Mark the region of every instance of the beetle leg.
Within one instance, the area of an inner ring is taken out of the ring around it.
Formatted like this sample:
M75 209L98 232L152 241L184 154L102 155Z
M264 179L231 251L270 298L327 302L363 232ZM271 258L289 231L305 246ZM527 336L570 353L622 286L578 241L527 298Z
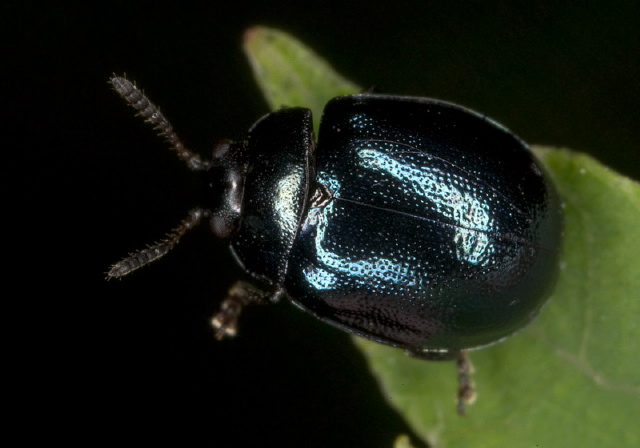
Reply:
M472 366L465 351L459 351L456 359L458 378L457 409L458 414L461 416L465 414L465 404L474 402L476 396L470 376L470 373L473 371Z
M470 375L473 371L472 365L468 358L466 351L462 350L458 351L438 352L428 352L411 349L405 349L407 355L421 359L433 361L445 361L456 360L456 364L458 381L457 402L457 411L460 416L465 415L465 404L471 404L475 399L476 395Z
M264 304L271 303L270 298L272 294L259 289L249 283L242 281L238 281L232 285L228 292L227 298L222 303L219 312L212 317L211 323L215 331L215 339L220 340L226 337L234 337L237 333L237 321L243 307L252 304Z

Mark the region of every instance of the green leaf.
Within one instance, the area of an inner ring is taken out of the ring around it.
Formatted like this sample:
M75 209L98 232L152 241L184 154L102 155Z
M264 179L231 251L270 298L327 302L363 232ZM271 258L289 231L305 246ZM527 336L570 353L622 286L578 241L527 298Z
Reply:
M455 389L454 365L426 363L404 357L399 351L361 340L357 343L364 351L390 402L432 446L463 447L530 446L640 446L640 433L637 422L640 411L640 330L637 319L640 314L640 279L637 266L637 255L640 251L640 186L603 167L588 156L564 151L538 148L536 152L549 171L565 203L565 232L562 271L556 290L539 318L523 331L500 344L471 354L476 370L474 377L479 396L476 404L469 407L466 418L457 418L454 413L453 396Z
M476 371L473 376L478 396L477 403L468 406L465 418L455 413L456 372L454 363L427 362L406 357L402 351L354 337L357 346L362 350L389 403L400 412L417 433L433 447L640 446L640 339L640 275L638 265L640 250L640 185L613 172L586 155L558 149L534 148L535 152L553 179L565 204L565 232L561 273L556 289L539 318L522 331L500 344L470 353ZM328 99L337 95L358 92L358 87L336 74L328 64L300 43L282 32L255 27L246 34L245 47L258 81L273 108L283 105L311 105L316 118ZM397 447L409 442L404 438L398 438Z
M276 110L283 107L306 107L312 110L314 121L314 127L317 133L319 119L327 101L336 96L359 93L362 89L333 70L329 64L310 49L292 37L280 31L262 27L254 27L245 32L243 46L253 71L256 81L263 93L271 109Z

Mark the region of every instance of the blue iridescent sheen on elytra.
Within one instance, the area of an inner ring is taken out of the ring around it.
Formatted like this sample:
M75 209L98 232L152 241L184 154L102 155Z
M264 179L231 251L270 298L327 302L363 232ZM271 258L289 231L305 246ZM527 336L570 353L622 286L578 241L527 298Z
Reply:
M506 130L465 109L431 100L364 95L333 99L324 111L316 157L316 181L330 192L331 200L307 211L291 251L285 287L295 303L324 320L347 330L387 344L429 351L455 350L480 346L495 342L526 324L537 313L556 275L559 220L559 201L538 168L525 145Z
M526 325L542 307L557 274L561 217L558 196L524 143L497 123L461 107L429 99L378 95L356 95L336 98L328 103L322 117L317 147L313 141L310 110L299 108L284 109L265 116L253 126L246 141L231 147L246 166L239 226L231 238L231 245L243 268L303 309L330 324L379 342L404 348L416 353L450 353L494 343Z

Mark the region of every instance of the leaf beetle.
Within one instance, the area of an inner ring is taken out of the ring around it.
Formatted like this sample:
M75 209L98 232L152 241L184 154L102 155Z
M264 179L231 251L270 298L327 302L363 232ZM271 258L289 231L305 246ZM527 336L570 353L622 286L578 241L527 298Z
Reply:
M166 138L177 154L191 169L204 172L209 189L202 207L193 210L166 238L113 264L106 277L119 278L165 255L187 231L206 218L215 236L227 239L238 263L255 279L259 287L240 281L233 285L212 321L217 339L236 335L238 315L246 304L273 302L285 297L304 311L340 329L383 344L404 349L409 355L430 360L458 360L458 413L473 396L465 351L496 343L528 324L544 305L557 276L562 222L560 201L550 181L523 141L491 119L462 107L434 99L372 94L344 96L330 99L323 112L317 145L313 134L311 110L303 108L286 108L265 115L251 127L245 140L237 142L222 141L214 147L211 160L204 160L184 146L164 116L130 80L115 75L110 81L116 91Z

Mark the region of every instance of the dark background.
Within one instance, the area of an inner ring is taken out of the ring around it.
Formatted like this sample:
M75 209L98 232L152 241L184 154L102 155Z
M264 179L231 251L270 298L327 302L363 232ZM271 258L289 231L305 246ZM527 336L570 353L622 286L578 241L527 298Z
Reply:
M501 121L530 143L565 146L592 154L613 169L640 179L640 36L640 2L582 2L579 8L558 1L494 2L416 1L402 2L248 2L237 0L230 2L198 2L170 5L164 2L56 3L54 7L30 1L0 6L2 95L0 102L4 155L1 172L5 229L5 319L12 335L5 368L16 376L8 387L21 395L12 414L29 423L22 435L91 446L98 442L148 446L291 446L318 447L389 446L396 433L410 431L385 402L348 337L285 304L250 309L242 316L240 336L233 341L214 342L208 323L230 283L241 276L223 242L213 240L205 226L190 233L169 257L122 281L104 282L106 267L131 251L159 239L198 203L198 181L105 83L111 74L127 72L163 109L184 141L204 155L220 137L241 138L250 125L267 110L240 49L242 32L259 23L288 31L328 58L339 71L362 86L376 86L383 92L435 97L463 104Z

